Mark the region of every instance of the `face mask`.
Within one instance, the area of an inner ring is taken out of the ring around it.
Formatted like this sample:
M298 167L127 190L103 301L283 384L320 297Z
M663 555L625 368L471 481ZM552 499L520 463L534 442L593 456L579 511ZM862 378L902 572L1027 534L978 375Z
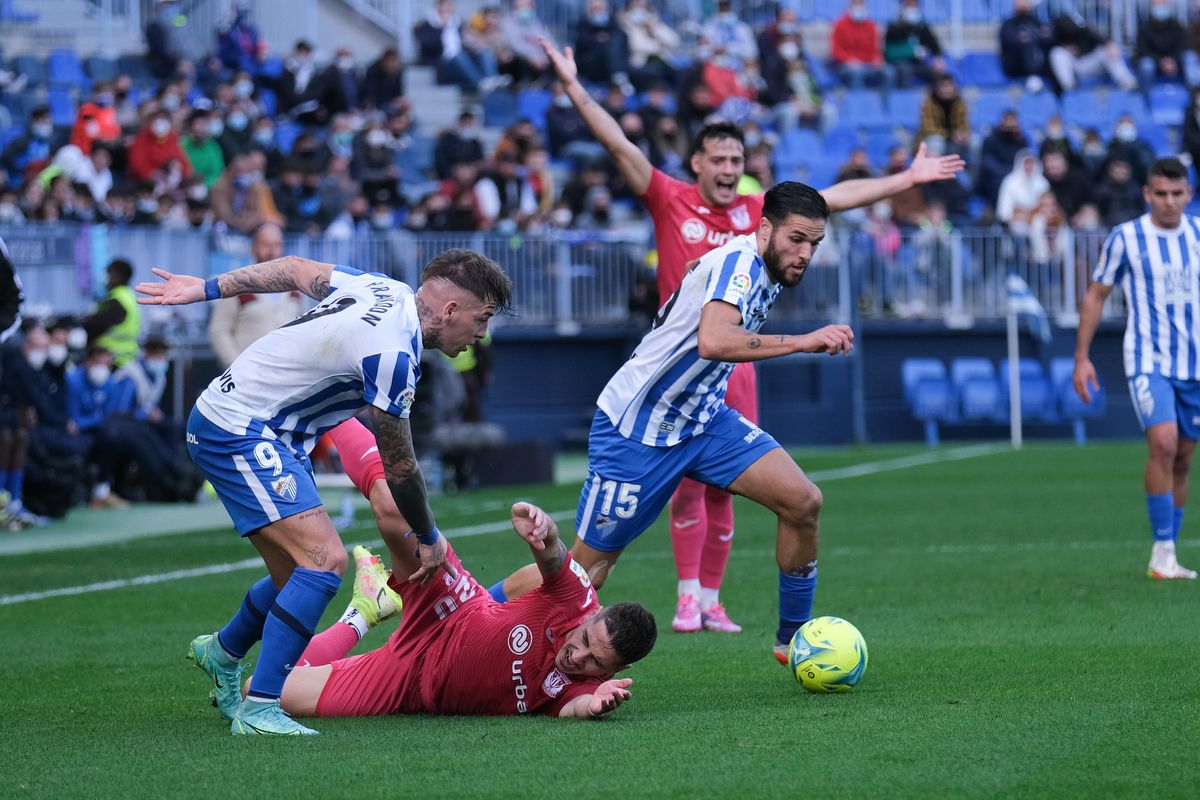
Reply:
M137 207L138 211L149 214L152 214L156 212L158 208L158 204L156 200L150 199L145 199L137 201Z
M384 131L376 129L369 131L366 135L365 140L368 146L377 148L385 145L389 136Z
M179 98L173 95L166 95L161 101L161 106L169 112L174 112L179 108L180 104Z
M535 12L531 9L522 9L515 12L514 16L517 21L523 24L530 24L535 18Z
M637 25L643 24L647 18L647 12L641 9L635 9L628 12L628 19L632 24Z
M14 217L17 209L16 204L9 202L0 203L0 218L8 219Z
M270 146L273 142L274 134L273 129L267 128L263 129L259 128L255 133L253 138L258 145L265 147Z
M50 344L47 349L47 358L50 364L57 366L62 364L66 361L68 354L68 347L62 344Z
M151 126L151 130L154 135L159 138L163 138L167 136L171 129L171 123L165 119L156 119Z
M850 9L849 16L855 21L863 21L867 19L867 10L865 7L857 6Z
M1092 143L1083 145L1083 151L1086 155L1095 157L1102 156L1105 151L1103 145L1098 143Z
M108 366L101 364L91 366L87 368L87 380L94 386L100 386L106 383L111 376L111 370Z
M168 362L165 360L156 360L152 361L145 361L144 364L147 374L154 378L161 377L166 374L168 367Z
M208 126L210 135L214 137L218 137L223 134L225 125L223 120L219 119L211 119Z
M392 225L392 216L390 213L374 215L371 219L371 226L377 229L389 229Z
M792 61L798 59L800 52L799 46L793 42L784 42L779 45L778 51L780 56L786 61Z
M110 93L103 93L96 96L95 100L95 104L104 108L111 106L114 101L114 96Z
M353 133L346 131L335 133L333 139L334 143L341 148L348 148L352 145Z
M572 102L569 96L563 94L554 98L554 102L555 106L565 109L571 107Z
M254 85L252 82L243 80L235 83L234 89L237 96L244 99L250 97L253 93L254 89Z
M1170 19L1172 15L1172 10L1166 6L1156 6L1151 9L1151 15L1155 20L1164 21Z
M552 211L552 220L557 227L564 228L568 227L572 220L572 212L567 208L559 208Z
M1046 130L1046 136L1048 139L1057 141L1064 139L1064 130L1059 127L1051 127Z
M762 135L758 132L752 131L744 132L744 143L747 148L751 148L762 142Z
M1137 136L1137 131L1135 125L1131 123L1122 123L1116 127L1115 135L1118 139L1124 142L1130 142L1136 140Z
M239 132L245 129L248 123L248 118L243 112L232 112L229 116L226 122L227 126L233 130Z
M48 356L47 350L43 349L29 351L26 355L27 363L35 370L40 370L46 363Z
M338 68L344 71L350 71L354 69L355 65L354 59L351 57L342 57L337 59Z
M49 139L53 132L53 127L51 123L36 123L31 126L31 133L35 138L44 139Z
M902 13L903 20L911 25L916 25L920 23L922 19L921 10L909 8Z
M592 24L598 26L606 26L609 21L609 15L606 13L599 13L588 16Z
M187 192L188 198L195 201L202 201L207 198L207 188L202 182L189 188Z
M723 24L733 24L737 19L736 15L732 12L723 12L717 15L718 21Z

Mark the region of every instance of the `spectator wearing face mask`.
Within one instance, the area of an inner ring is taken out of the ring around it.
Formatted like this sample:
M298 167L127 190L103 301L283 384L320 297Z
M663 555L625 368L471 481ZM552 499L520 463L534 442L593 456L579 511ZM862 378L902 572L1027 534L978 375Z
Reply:
M350 111L359 107L359 72L352 52L344 47L337 50L333 61L314 80L309 93L311 100L307 109L297 117L300 121L310 124L325 126L333 115Z
M1095 182L1103 178L1105 161L1107 154L1107 146L1096 129L1090 127L1084 133L1080 149L1080 159L1084 167L1092 177Z
M505 71L512 76L514 83L524 85L543 80L549 73L549 62L539 42L541 38L550 39L551 33L538 17L532 0L513 0L511 13L501 19L501 30L506 44L513 57Z
M91 98L79 106L70 136L70 143L76 146L85 154L90 154L93 145L100 142L107 143L119 142L122 133L114 106L115 98L111 85L105 82L98 82L93 86Z
M977 185L978 194L991 205L995 205L1001 182L1012 169L1017 153L1031 146L1020 126L1016 112L1009 110L1004 113L1000 122L983 141L980 151L980 168Z
M661 82L674 86L676 82L676 71L670 62L682 43L678 33L662 21L650 3L645 0L628 0L626 8L618 17L618 23L626 38L629 55L629 78L634 87L641 92L656 82Z
M1136 124L1131 115L1122 115L1118 119L1114 129L1114 135L1109 144L1103 168L1107 170L1107 165L1116 159L1126 162L1132 170L1134 182L1139 186L1145 183L1149 168L1156 158L1153 147L1139 136Z
M1092 199L1094 186L1091 177L1083 167L1072 164L1060 151L1053 150L1048 152L1042 157L1044 174L1055 197L1057 204L1061 207L1068 218L1074 217L1084 205Z
M276 207L269 188L264 180L259 164L263 157L256 151L251 151L234 159L210 190L210 199L215 219L229 228L248 235L261 225L270 222L282 226L285 220Z
M39 378L38 373L45 365L49 336L41 325L35 322L25 326L25 334L19 346L14 346L11 342L3 347L3 367L0 371L0 504L0 526L12 532L46 524L45 520L27 511L22 501L27 457L31 432L37 426L36 389Z
M833 65L843 84L853 89L860 89L867 85L882 85L886 88L891 84L891 70L884 62L880 45L880 36L876 25L870 18L865 0L850 0L845 12L834 24L831 35L831 57Z
M220 146L214 137L224 133L224 124L219 116L212 115L205 111L199 110L193 112L188 121L188 131L182 140L182 146L193 168L201 178L205 186L211 188L220 177L225 167L224 157Z
M381 120L374 120L362 131L354 141L351 168L351 176L361 184L364 196L372 203L392 203L398 196L398 169L395 164L393 141Z
M748 64L759 61L759 48L752 30L749 25L739 19L733 9L730 0L719 0L716 14L702 27L701 36L712 45L715 58L724 59L725 65L734 70L743 70Z
M1061 117L1056 114L1049 118L1043 132L1043 138L1039 148L1039 156L1044 162L1047 155L1051 153L1059 153L1071 164L1077 167L1083 167L1082 160L1075 146L1067 136L1066 128Z
M178 135L174 132L169 114L163 109L152 114L136 135L129 149L128 175L134 182L151 181L178 184L181 179L190 175L192 171L191 163L181 146Z
M255 130L250 125L251 120L243 105L239 102L231 107L225 117L222 132L215 138L222 154L223 163L228 163L236 156L247 152L258 147L254 137ZM271 132L273 140L273 128Z
M317 73L313 58L312 45L304 40L298 40L295 44L292 52L285 61L283 71L275 83L279 107L279 111L284 113L293 111L298 106L310 99L309 89Z
M70 420L74 429L86 437L89 444L87 459L96 477L90 505L97 508L128 508L129 503L114 492L112 486L118 461L126 453L126 443L109 433L107 424L111 416L117 412L121 393L113 375L112 354L101 346L89 347L80 368L67 374L68 403Z
M1110 228L1141 216L1145 210L1145 202L1142 189L1142 184L1134 180L1132 167L1128 162L1118 159L1108 160L1106 176L1097 185L1094 194L1095 202L1105 226Z
M1048 182L1042 173L1042 167L1040 162L1032 151L1023 150L1015 157L1012 171L1004 179L1000 187L996 207L996 219L1014 233L1028 234L1029 226L1033 213L1042 197L1050 188Z
M919 0L901 0L899 17L888 25L885 35L885 61L896 70L896 85L903 87L911 85L914 76L928 83L933 82L934 78L947 72L941 44L925 20L921 11Z
M1138 87L1137 80L1126 63L1120 46L1088 27L1083 19L1075 14L1061 13L1052 21L1055 44L1049 51L1049 62L1054 76L1063 92L1074 90L1080 77L1090 77L1105 74L1124 91L1135 91Z
M388 47L365 71L359 93L362 106L367 109L383 110L389 108L396 100L404 95L404 73L403 66L398 50Z
M469 111L465 111L460 114L456 127L443 130L436 140L434 150L434 166L437 177L443 180L448 178L454 165L465 162L474 163L483 159L483 152L479 137L479 129L475 115Z
M1178 80L1184 72L1184 54L1187 48L1187 34L1181 22L1176 18L1170 0L1151 0L1147 15L1139 20L1135 52L1135 56L1142 85L1146 87L1153 86L1158 77L1168 81Z
M4 150L0 160L8 174L9 185L20 186L29 177L41 171L49 161L53 152L52 139L54 131L49 108L45 106L37 106L32 112L29 125L25 134L13 140Z
M1033 10L1035 0L1014 0L1013 16L1003 21L998 30L1000 62L1003 73L1010 78L1025 80L1026 92L1035 93L1044 89L1043 75L1047 72L1046 52L1053 43L1053 34L1049 25L1038 19Z
M265 45L253 20L251 11L247 4L241 3L233 6L228 16L217 26L217 54L226 69L245 71L255 75L259 71L265 50Z
M580 77L588 82L601 84L612 81L633 93L628 78L628 55L625 37L610 11L610 0L587 0L583 15L576 27L575 54Z

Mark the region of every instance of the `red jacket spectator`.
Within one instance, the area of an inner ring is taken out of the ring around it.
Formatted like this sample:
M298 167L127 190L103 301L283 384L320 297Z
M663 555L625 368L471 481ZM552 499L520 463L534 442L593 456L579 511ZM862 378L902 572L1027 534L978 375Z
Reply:
M868 18L857 20L852 17L849 10L836 21L831 36L831 54L834 61L839 64L856 62L873 65L882 65L882 56L879 33L876 24Z
M93 143L97 141L107 142L119 140L121 136L121 128L117 120L115 109L111 106L102 106L92 102L86 102L79 107L76 120L70 133L70 144L76 145L85 154L90 155Z
M190 161L180 145L178 136L172 128L168 115L164 112L158 112L138 132L129 149L129 175L135 181L143 181L151 179L173 161L178 162L182 170L182 177L189 177L192 171Z

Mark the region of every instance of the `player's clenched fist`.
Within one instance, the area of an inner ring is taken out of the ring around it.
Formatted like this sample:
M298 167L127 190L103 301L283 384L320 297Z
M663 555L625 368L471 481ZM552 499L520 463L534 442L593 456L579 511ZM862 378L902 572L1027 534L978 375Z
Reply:
M853 349L854 333L848 325L840 324L832 324L824 327L805 336L805 345L802 351L815 353L824 352L832 355L847 354Z
M546 547L544 543L550 531L550 521L548 515L540 508L530 503L524 502L518 502L512 508L512 524L517 534L535 549L540 550Z
M593 718L602 716L610 712L626 701L630 699L631 695L627 688L633 683L631 678L609 680L603 683L598 687L592 696L588 706L589 714Z

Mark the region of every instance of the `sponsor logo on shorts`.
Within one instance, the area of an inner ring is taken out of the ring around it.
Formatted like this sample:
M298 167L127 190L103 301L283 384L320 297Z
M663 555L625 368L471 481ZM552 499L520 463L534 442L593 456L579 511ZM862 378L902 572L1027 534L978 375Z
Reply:
M515 655L524 655L530 648L532 641L532 635L529 627L523 624L519 624L510 630L508 637L508 645L511 652Z
M681 233L683 237L688 243L695 244L703 241L707 234L707 228L704 222L695 218L689 218L681 224Z
M596 518L593 524L593 528L598 529L604 529L612 526L616 524L617 521L602 515Z
M553 668L543 681L542 688L545 694L551 698L556 698L565 688L571 682L569 678L562 673L557 668Z
M744 436L744 442L748 444L754 441L763 434L763 430L755 426L749 433Z
M197 445L199 442L198 438L195 434L191 432L186 432L186 440L187 444L193 445Z
M273 490L282 498L289 502L295 501L298 492L296 478L292 475L288 474L275 481L272 485Z

